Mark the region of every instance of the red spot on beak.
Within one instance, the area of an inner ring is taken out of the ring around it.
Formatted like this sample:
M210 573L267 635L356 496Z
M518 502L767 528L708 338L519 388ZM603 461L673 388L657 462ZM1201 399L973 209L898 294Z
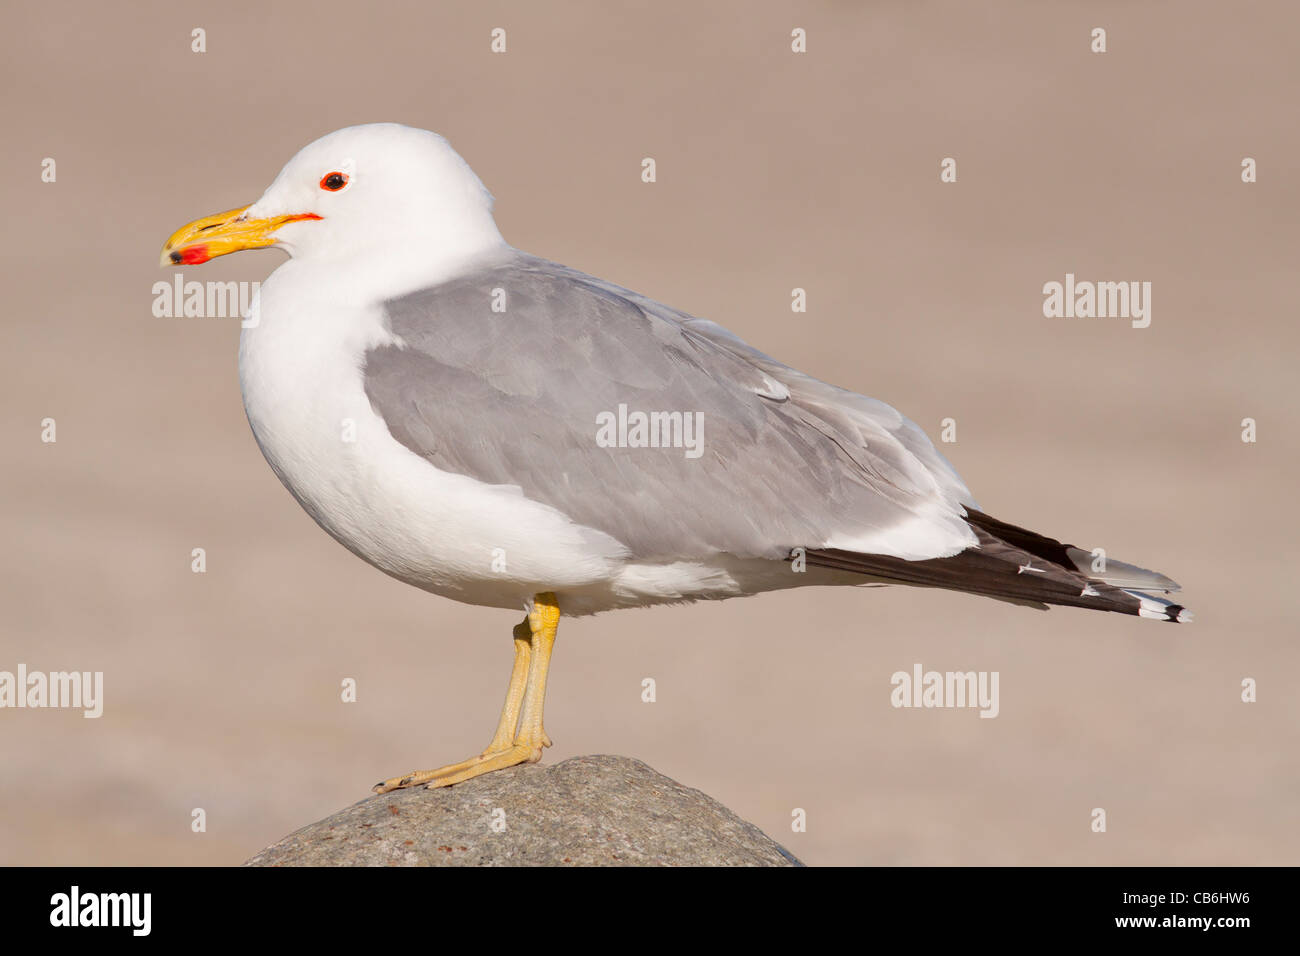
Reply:
M189 246L179 251L179 264L200 264L209 261L211 257L208 253L208 248L207 244L196 244L198 245ZM173 261L176 261L176 253L173 253Z

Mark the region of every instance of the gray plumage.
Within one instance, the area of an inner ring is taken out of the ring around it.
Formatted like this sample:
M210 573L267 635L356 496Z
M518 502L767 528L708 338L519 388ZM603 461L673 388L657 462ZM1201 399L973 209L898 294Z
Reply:
M690 560L719 554L784 561L795 547L812 550L812 563L877 580L957 589L1027 604L1068 604L1178 619L1179 606L1123 589L1173 590L1178 585L1154 572L1116 562L1110 575L1089 570L1089 553L982 515L961 479L919 427L882 402L815 380L750 347L722 327L553 262L515 252L472 273L386 303L389 325L400 344L371 349L365 357L365 392L395 439L440 469L495 485L517 486L525 495L617 540L640 562ZM601 447L597 442L598 416L621 406L640 411L702 414L703 455L689 459L680 448ZM900 528L919 517L941 531L929 538L949 541L946 553L863 554L827 545ZM1024 560L1038 560L1046 572L1021 570Z
M366 354L365 391L396 439L440 468L491 484L518 485L526 497L551 505L578 523L620 540L638 559L681 559L715 554L784 559L794 547L895 527L926 507L941 506L956 538L963 530L959 501L970 494L920 430L889 407L804 376L757 352L717 326L558 264L517 253L503 263L386 304L392 330L406 347L386 346ZM703 425L703 456L689 459L681 449L608 448L597 445L597 415L615 412L621 403L631 410L700 413ZM505 312L492 311L495 289L504 291Z

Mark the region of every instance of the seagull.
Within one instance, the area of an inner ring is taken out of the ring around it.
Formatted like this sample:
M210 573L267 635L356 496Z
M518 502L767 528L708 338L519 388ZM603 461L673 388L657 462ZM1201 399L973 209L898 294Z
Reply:
M495 225L492 194L445 138L426 130L389 123L340 128L301 149L255 203L188 223L166 240L161 265L195 265L238 250L277 247L290 255L262 285L242 324L238 371L248 422L267 463L302 507L331 537L376 568L418 588L468 604L525 611L513 634L514 663L496 732L483 752L464 761L384 780L374 790L450 786L494 770L537 761L551 742L542 724L547 677L559 619L617 609L724 599L801 586L906 585L954 590L1036 608L1062 604L1178 623L1191 619L1185 607L1158 595L1179 589L1168 577L1061 542L984 514L959 475L918 426L881 401L824 383L753 348L725 328L609 282L511 247Z

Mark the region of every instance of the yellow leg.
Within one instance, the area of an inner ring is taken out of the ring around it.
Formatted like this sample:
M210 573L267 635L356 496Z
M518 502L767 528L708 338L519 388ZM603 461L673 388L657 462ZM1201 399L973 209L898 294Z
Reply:
M427 783L429 788L448 786L494 770L541 759L542 749L552 744L543 727L543 710L549 663L560 615L554 593L546 592L535 596L533 606L526 620L514 628L515 656L509 687L496 733L487 748L478 756L433 770L417 771L381 782L372 789L380 793Z
M497 729L490 743L483 753L485 755L504 750L512 743L516 730L529 669L531 641L531 632L527 618L513 629L515 656L508 691Z

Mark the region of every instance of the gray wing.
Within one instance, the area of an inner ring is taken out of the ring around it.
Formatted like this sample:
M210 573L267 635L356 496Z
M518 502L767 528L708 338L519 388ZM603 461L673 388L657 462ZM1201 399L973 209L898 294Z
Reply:
M491 484L515 486L525 495L619 541L639 560L683 560L716 554L785 559L793 547L835 547L918 559L956 553L976 540L962 516L969 492L920 429L883 403L819 382L752 349L724 329L593 277L535 257L516 254L499 264L385 304L397 342L366 353L365 388L371 403L397 440L438 468ZM691 458L682 447L603 447L597 440L602 416L617 415L620 404L628 410L699 415L702 454Z

